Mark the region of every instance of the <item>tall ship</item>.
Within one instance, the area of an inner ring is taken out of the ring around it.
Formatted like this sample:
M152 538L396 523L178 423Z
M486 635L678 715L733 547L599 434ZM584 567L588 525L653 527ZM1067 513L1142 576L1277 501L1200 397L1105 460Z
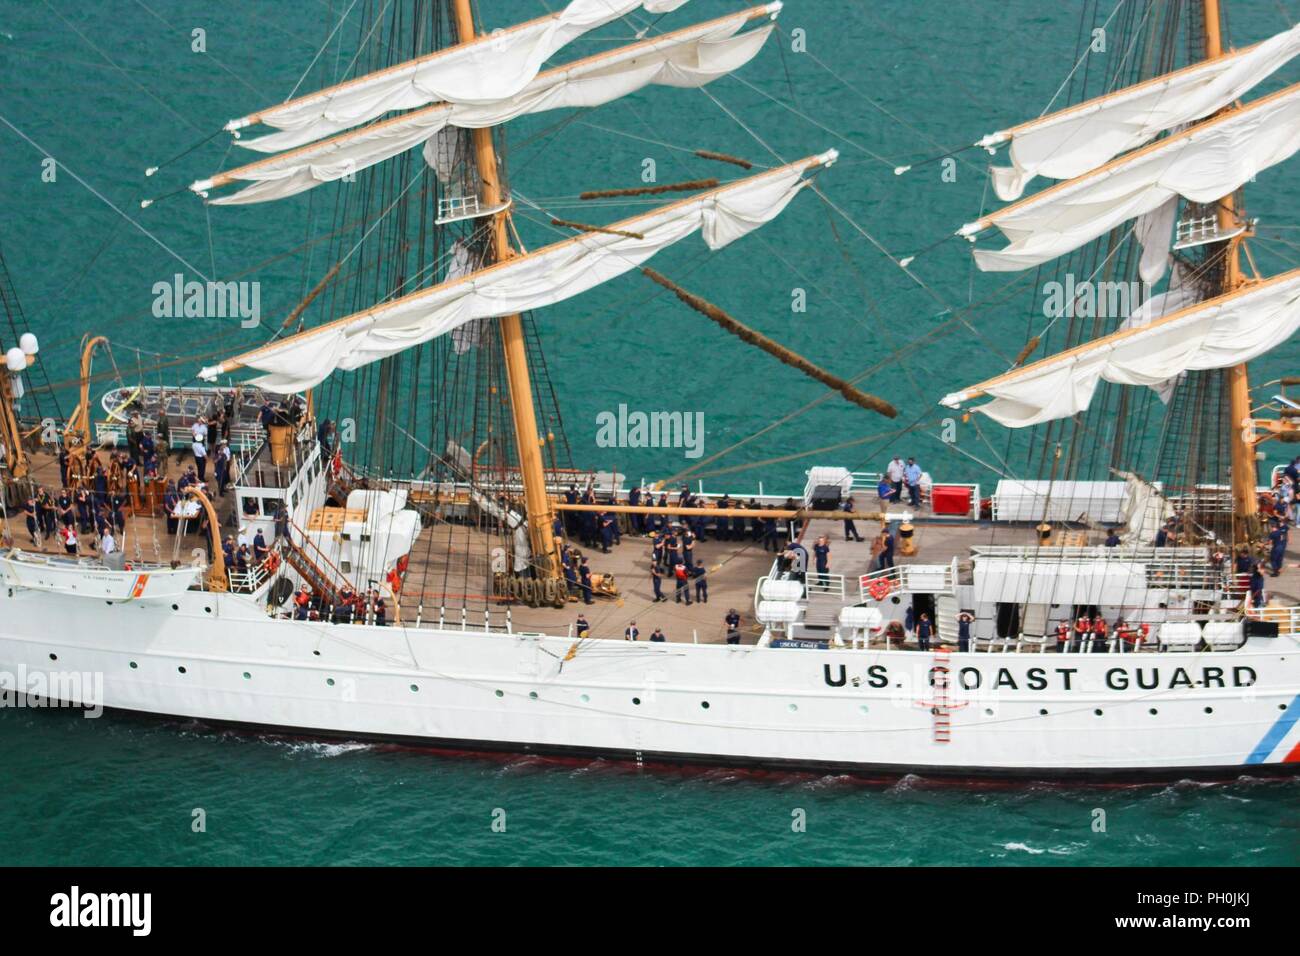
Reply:
M1219 0L1130 0L1101 24L1113 54L1091 65L1087 32L1054 109L1003 130L971 129L969 156L994 155L987 182L1000 203L934 242L971 243L972 269L1032 276L1058 300L1032 319L1002 374L930 396L944 428L980 435L983 483L946 483L891 455L899 439L924 427L900 424L882 448L879 473L855 470L826 450L807 462L805 487L705 487L691 469L645 478L573 459L537 319L605 282L637 283L732 334L766 376L809 375L870 424L899 410L757 330L649 261L673 244L744 245L792 204L820 201L853 223L827 194L839 157L834 136L795 159L697 150L691 160L708 178L590 190L580 215L510 186L506 130L519 117L590 110L634 94L669 97L745 71L781 29L779 1L691 24L689 0L573 0L530 22L500 24L469 0L362 1L361 34L345 78L226 123L237 164L198 179L147 215L203 202L215 229L238 229L243 204L311 203L313 254L302 301L257 348L219 356L176 383L119 368L107 393L92 400L113 343L87 329L76 408L63 413L7 272L0 279L11 339L0 384L5 513L0 565L0 665L8 701L70 704L284 734L396 743L443 751L520 753L866 775L1129 780L1292 773L1300 764L1300 577L1287 549L1300 473L1293 464L1261 475L1261 443L1300 441L1300 378L1252 384L1247 364L1289 341L1300 322L1300 269L1268 276L1256 270L1247 184L1300 149L1300 83L1263 95L1300 53L1300 25L1230 48ZM600 427L689 436L692 420L620 410ZM634 28L634 42L582 58L570 52L589 33L616 21ZM885 260L914 279L931 251ZM553 241L527 249L518 224L546 227ZM214 296L176 277L175 304ZM622 220L593 222L618 204L642 207ZM741 125L762 145L762 122Z

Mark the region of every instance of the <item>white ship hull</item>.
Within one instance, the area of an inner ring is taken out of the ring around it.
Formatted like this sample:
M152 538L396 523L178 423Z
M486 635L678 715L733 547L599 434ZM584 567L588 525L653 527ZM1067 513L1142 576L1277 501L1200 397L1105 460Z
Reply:
M422 744L436 748L609 756L639 761L738 765L833 772L1124 777L1227 776L1300 769L1300 643L1293 637L1255 638L1233 652L1108 655L953 653L949 741L936 741L933 690L927 678L936 656L920 652L634 643L520 635L272 620L244 596L188 591L171 604L109 602L12 589L0 597L0 669L19 698L70 672L102 675L102 696L48 693L113 709L325 736Z

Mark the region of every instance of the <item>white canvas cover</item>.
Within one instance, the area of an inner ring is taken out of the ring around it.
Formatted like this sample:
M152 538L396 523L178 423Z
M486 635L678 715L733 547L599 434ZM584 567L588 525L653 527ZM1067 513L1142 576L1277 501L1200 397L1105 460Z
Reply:
M1066 481L999 479L993 497L993 520L1006 522L1075 521L1083 518L1100 523L1118 523L1122 518L1126 487L1123 481Z
M210 200L215 205L241 204L280 199L356 173L425 142L425 158L445 181L450 171L446 148L439 150L439 133L449 127L470 129L492 127L525 115L563 108L590 108L604 105L652 84L682 88L700 87L745 65L757 54L774 28L774 23L740 34L741 27L757 15L775 15L780 5L773 4L689 28L542 73L520 91L500 101L469 103L442 103L310 145L194 183L190 190L201 193L232 180L251 181L255 184L233 194Z
M1148 143L1158 134L1206 117L1236 101L1300 52L1300 24L1253 46L1187 68L984 137L977 145L990 149L1009 140L1009 166L991 168L995 192L1003 201L1019 199L1029 181L1037 174L1057 179L1071 179L1097 168L1122 153Z
M1232 294L1214 298L1149 323L1140 328L1117 332L994 379L973 388L946 396L941 403L952 408L978 393L991 396L994 400L973 408L1007 427L1023 427L1076 414L1088 407L1101 379L1127 385L1157 386L1185 371L1227 367L1252 360L1286 341L1300 326L1300 268Z
M1147 591L1145 564L1135 561L1113 560L1083 561L1065 561L1045 558L1040 560L980 556L973 563L974 599L976 603L995 603L1122 606L1139 604Z
M658 252L700 230L709 249L718 250L776 217L809 182L802 174L834 162L839 153L833 150L762 173L614 224L613 229L641 236L585 233L450 282L446 282L270 344L199 373L208 380L241 366L266 373L253 381L274 392L297 392L316 385L336 369L354 369L443 335L471 320L514 314L558 303L640 266Z
M667 13L683 5L687 0L571 0L562 11L447 48L413 61L373 73L229 122L225 128L233 131L259 122L283 131L258 138L236 140L242 146L267 153L289 149L373 120L389 111L416 108L440 101L469 104L498 102L514 95L533 79L551 56L582 34L641 9L650 14Z
M958 234L969 238L990 226L996 226L1011 243L1001 250L974 250L975 261L982 271L1016 271L1042 264L1082 246L1127 221L1156 210L1176 195L1198 203L1212 203L1236 190L1257 173L1289 158L1300 146L1300 87L1299 83L1272 96L1168 138L1092 172L1046 190L962 227Z

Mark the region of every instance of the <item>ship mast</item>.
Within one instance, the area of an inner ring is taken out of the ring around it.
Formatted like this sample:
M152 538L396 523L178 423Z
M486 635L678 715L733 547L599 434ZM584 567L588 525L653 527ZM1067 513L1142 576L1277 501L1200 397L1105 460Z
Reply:
M553 514L546 486L540 434L538 429L521 315L513 314L499 318L506 363L507 380L524 494L533 564L541 577L556 577L559 573L554 551ZM473 129L472 135L482 192L481 198L487 208L497 208L502 202L500 167L493 142L492 128ZM505 208L493 213L492 245L494 262L504 261L516 254L509 242ZM471 0L451 0L455 23L462 44L476 37Z
M1225 378L1229 394L1229 436L1231 459L1231 477L1235 542L1249 542L1258 536L1256 451L1252 438L1250 397L1247 364L1241 363L1227 369ZM1205 44L1205 60L1212 60L1223 56L1220 8L1220 0L1203 0ZM1243 283L1238 250L1246 233L1241 233L1228 240L1223 256L1222 293L1232 292ZM1241 219L1234 194L1230 193L1219 201L1217 209L1218 230L1227 235L1237 229Z

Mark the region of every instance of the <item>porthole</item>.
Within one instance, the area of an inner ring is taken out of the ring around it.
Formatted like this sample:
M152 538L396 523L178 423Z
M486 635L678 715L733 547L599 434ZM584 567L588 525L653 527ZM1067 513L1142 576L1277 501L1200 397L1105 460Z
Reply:
M411 692L415 693L419 691L419 687L415 684L411 684L410 687Z
M794 703L788 704L788 710L793 713L798 711L798 705Z
M110 600L107 600L106 603L108 606L112 606L114 602Z
M1093 713L1097 716L1101 716L1104 714L1103 713L1102 709L1095 709Z
M531 691L529 694L529 698L533 700L537 700L539 695L536 691Z
M335 680L332 678L327 678L326 682L327 686L331 687L335 686Z
M181 674L185 674L187 673L187 669L183 666L179 666L177 671Z
M313 652L312 652L314 656L320 656L320 651L318 650L313 650Z
M707 700L705 701L701 701L701 708L706 710L710 708L710 704Z
M589 703L590 697L586 694L582 694L579 699L581 703Z
M869 713L869 706L864 704L859 707L860 712L865 715L865 714Z
M1287 705L1283 704L1279 704L1278 707L1279 710L1284 711L1287 709Z
M502 698L504 696L504 692L498 688L495 692L495 696L498 698Z
M243 679L247 680L251 680L251 676L250 672L243 672Z
M210 606L205 606L204 611L209 614L213 611L212 610Z
M1208 706L1203 709L1206 714L1214 714L1214 708Z
M51 661L57 661L58 659L57 655L54 653L50 653L48 656Z
M641 698L637 697L632 698L632 703L637 706L639 706L641 702Z
M990 717L994 716L994 712L992 708L985 708L984 713L985 716Z
M178 611L180 609L179 608L178 604L173 603L170 608L174 611Z
M132 669L137 669L138 665L136 661L131 661L128 666Z
M1047 709L1040 708L1039 713L1040 716L1047 716L1049 712L1048 711Z
M1150 708L1149 710L1149 714L1153 716L1157 715L1158 713L1158 709L1156 708Z

